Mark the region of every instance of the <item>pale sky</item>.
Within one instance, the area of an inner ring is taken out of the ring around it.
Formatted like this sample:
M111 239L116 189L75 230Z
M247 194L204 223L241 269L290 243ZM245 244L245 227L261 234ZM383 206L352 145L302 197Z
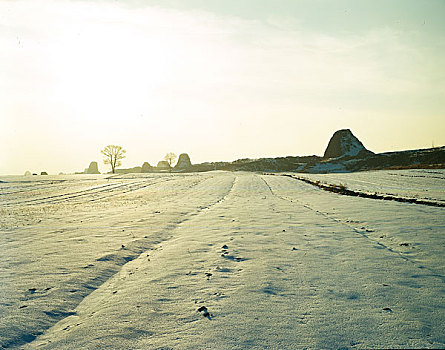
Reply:
M354 0L170 0L91 1L71 0L0 0L0 174L23 174L26 170L52 173L82 171L94 159L102 172L110 170L102 162L100 150L109 144L121 145L128 151L122 167L140 166L145 160L154 166L167 152L188 153L193 163L277 156L322 154L332 134L340 128L350 128L369 150L379 152L445 145L445 0L358 1Z

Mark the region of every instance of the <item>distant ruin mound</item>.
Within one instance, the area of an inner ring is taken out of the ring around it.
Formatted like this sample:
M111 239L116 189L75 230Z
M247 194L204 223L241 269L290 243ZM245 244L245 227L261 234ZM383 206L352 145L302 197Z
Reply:
M171 170L171 166L170 165L167 161L163 160L161 162L160 160L157 164L156 170L161 171L169 171Z
M31 172L30 171L26 171L24 175L25 176L31 176Z
M179 155L178 161L174 168L176 169L174 170L185 171L189 170L192 168L192 164L189 156L187 153L183 153Z
M343 129L335 132L331 138L325 151L323 158L336 158L345 156L350 157L363 156L371 154L375 154L374 153L366 149L358 138L353 135L349 129Z
M96 161L92 161L87 169L86 168L84 174L100 174L99 170L98 169L98 163Z
M153 167L147 162L144 162L142 166L141 171L143 173L148 173L153 171Z
M48 175L48 173L46 171L42 171L40 175Z

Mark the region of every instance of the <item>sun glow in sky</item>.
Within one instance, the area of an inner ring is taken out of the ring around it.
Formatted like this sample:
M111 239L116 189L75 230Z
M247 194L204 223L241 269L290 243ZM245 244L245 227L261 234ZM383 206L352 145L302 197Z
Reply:
M21 174L26 171L55 173L81 171L93 160L98 161L101 172L108 170L101 161L100 149L109 144L119 144L128 151L122 167L138 166L147 161L154 166L167 152L188 153L193 163L275 156L322 154L331 135L336 129L349 128L370 149L376 152L421 148L445 144L445 25L441 17L445 10L445 2L437 0L414 1L228 0L127 1L33 0L0 1L0 174Z

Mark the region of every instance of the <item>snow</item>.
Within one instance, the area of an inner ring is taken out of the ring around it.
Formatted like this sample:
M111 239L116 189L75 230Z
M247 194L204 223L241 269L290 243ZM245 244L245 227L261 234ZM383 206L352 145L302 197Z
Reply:
M344 136L340 144L341 146L341 152L342 156L347 156L352 157L357 155L360 151L365 150L364 146L360 144L356 138L351 134L349 134Z
M311 180L324 182L328 184L338 185L342 184L346 185L349 189L369 193L378 193L410 198L415 198L439 202L445 202L445 170L441 169L417 169L413 170L385 170L338 174L304 174L303 176Z
M433 207L336 195L288 177L239 172L211 172L196 174L145 174L118 176L2 177L0 203L1 216L0 303L0 345L8 348L45 349L102 348L121 349L237 349L356 348L441 348L445 347L444 278L444 209ZM421 178L399 177L399 188L417 188ZM386 183L389 175L369 173L371 181ZM440 179L423 178L429 185ZM337 174L346 177L353 181L353 174Z
M310 172L313 173L322 173L341 172L347 172L346 168L343 164L337 163L328 163L320 162L322 163L317 163L312 167L310 168Z

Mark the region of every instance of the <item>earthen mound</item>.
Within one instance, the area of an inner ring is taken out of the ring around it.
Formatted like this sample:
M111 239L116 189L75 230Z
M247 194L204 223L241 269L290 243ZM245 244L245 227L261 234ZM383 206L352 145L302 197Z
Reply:
M365 148L359 139L353 135L349 129L343 129L335 132L331 138L326 149L324 154L324 158L334 158L346 156L349 157L365 156L373 153Z
M144 173L152 172L153 171L153 167L147 162L144 162L141 169L141 172Z
M178 159L178 161L175 167L175 170L189 170L192 168L192 164L189 155L185 153L181 153Z
M85 171L86 174L100 174L99 170L98 169L98 163L96 161L92 161L89 166Z
M160 170L167 170L171 169L171 168L168 162L166 161L159 161L157 165L157 169Z

